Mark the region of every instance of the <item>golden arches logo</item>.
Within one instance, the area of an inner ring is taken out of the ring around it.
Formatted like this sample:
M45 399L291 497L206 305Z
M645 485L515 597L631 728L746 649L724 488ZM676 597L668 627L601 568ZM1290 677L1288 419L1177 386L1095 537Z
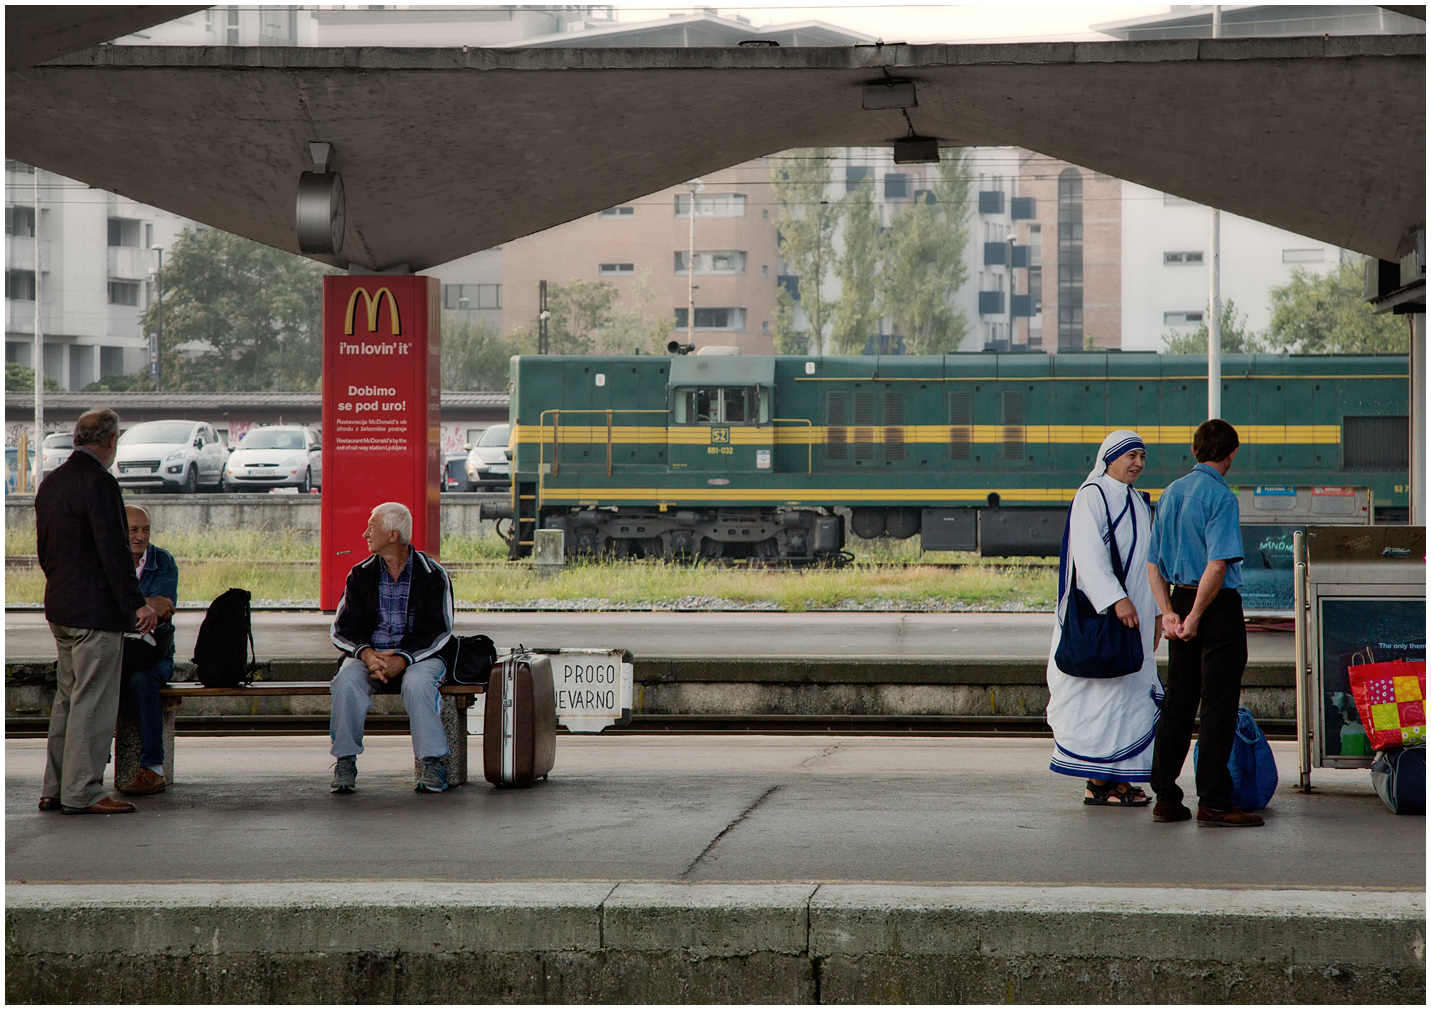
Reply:
M391 332L394 337L400 335L401 329L398 305L393 293L388 287L383 287L370 295L366 289L360 288L354 290L347 305L344 334L353 336L356 310L360 296L364 300L369 333L377 333L379 310L385 296L388 301L391 324Z

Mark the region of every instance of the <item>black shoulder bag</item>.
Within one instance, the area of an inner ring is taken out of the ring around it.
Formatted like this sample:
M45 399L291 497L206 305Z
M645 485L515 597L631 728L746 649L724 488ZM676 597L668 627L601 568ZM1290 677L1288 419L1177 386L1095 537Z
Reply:
M1141 629L1126 627L1117 617L1113 607L1100 614L1077 585L1072 549L1070 547L1068 593L1065 617L1054 658L1057 668L1069 676L1093 679L1109 679L1127 675L1141 669L1144 659ZM1127 595L1124 569L1116 544L1111 513L1106 497L1098 485L1083 485L1097 487L1108 517L1109 548L1113 573ZM1136 524L1136 514L1131 517Z

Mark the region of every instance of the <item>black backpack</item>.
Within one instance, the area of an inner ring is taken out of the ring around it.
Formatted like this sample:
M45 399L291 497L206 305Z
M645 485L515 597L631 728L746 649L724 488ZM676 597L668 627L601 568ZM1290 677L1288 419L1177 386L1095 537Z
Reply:
M487 685L489 669L496 661L496 650L493 642L487 635L461 636L452 635L439 654L444 663L448 682L463 685Z
M229 588L212 602L200 627L193 656L198 678L208 688L231 688L250 682L256 665L256 652L252 663L248 655L253 649L250 613L250 593L243 589Z

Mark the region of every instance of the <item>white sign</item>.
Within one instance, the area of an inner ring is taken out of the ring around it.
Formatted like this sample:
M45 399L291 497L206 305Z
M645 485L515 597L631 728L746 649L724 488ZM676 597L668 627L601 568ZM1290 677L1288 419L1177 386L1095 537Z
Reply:
M564 649L556 652L544 652L552 666L558 723L574 733L597 733L609 725L626 723L630 721L633 692L633 665L630 655L623 650Z

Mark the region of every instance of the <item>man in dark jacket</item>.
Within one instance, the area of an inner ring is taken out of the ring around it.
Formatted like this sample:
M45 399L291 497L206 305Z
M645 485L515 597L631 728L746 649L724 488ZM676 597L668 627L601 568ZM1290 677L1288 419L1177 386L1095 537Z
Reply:
M158 617L142 595L130 553L122 497L117 481L108 471L115 458L120 420L113 410L99 409L83 413L73 430L74 452L41 485L35 497L38 560L46 578L45 613L58 648L57 686L49 728L47 758L39 806L42 811L60 809L65 813L124 813L134 811L133 804L106 796L102 782L118 709L121 681L123 633L130 631L152 632Z
M332 706L330 720L331 753L336 759L331 792L350 793L355 789L356 755L362 752L363 725L375 691L400 679L402 700L409 716L414 753L423 765L416 784L417 791L439 792L448 788L443 758L449 750L442 722L439 688L446 669L439 654L451 636L455 609L448 574L433 558L411 547L412 515L401 503L389 502L374 507L364 536L371 556L351 569L332 625L331 640L346 656L331 684Z

